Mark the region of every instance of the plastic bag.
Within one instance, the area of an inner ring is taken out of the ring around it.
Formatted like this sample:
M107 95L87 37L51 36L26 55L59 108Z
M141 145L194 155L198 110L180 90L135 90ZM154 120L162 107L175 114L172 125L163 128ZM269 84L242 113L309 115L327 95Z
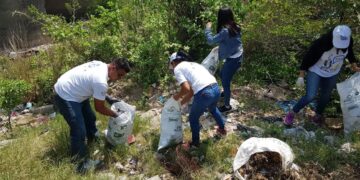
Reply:
M181 143L183 140L182 124L181 115L181 111L180 104L172 98L170 98L170 99L166 101L163 109L161 115L160 135L160 139L158 147L158 151L171 145Z
M281 156L282 164L284 170L297 167L296 165L292 163L294 159L294 155L291 148L284 142L278 139L274 138L260 138L252 137L243 142L239 148L235 157L233 164L233 168L235 176L239 179L244 180L245 178L237 171L244 165L245 165L252 155L256 153L264 152L268 151L277 153Z
M120 115L116 118L110 117L107 130L105 130L105 134L107 141L113 145L115 145L127 143L128 137L131 135L133 127L133 123L135 116L135 107L128 104L123 101L120 101L113 104L112 103L111 109L119 114Z
M218 54L218 46L214 48L213 48L206 58L203 60L201 64L213 75L214 75L217 69L219 61Z
M356 73L346 80L342 82L337 84L337 89L340 96L341 108L343 113L344 129L344 133L347 134L351 132L356 130L360 130L360 73Z

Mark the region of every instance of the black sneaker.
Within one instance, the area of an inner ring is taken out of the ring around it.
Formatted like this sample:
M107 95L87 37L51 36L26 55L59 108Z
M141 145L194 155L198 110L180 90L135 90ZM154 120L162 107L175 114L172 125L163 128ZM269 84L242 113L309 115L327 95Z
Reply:
M227 112L233 109L232 108L231 106L224 106L226 105L219 107L219 111L222 112Z

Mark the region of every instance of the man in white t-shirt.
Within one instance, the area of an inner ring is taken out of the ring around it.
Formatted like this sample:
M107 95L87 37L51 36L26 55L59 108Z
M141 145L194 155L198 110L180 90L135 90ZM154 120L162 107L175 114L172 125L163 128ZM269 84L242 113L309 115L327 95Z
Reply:
M55 104L70 127L71 149L71 154L75 160L82 160L86 159L88 155L85 140L87 138L88 143L94 140L97 130L95 122L97 118L91 108L89 99L93 96L94 102L95 110L104 115L113 117L117 117L117 113L113 111L105 106L105 98L108 88L108 81L115 81L125 76L130 71L130 67L127 59L123 58L114 59L109 65L100 61L93 61L77 66L63 74L57 81L54 86L55 94Z
M193 97L194 97L189 116L189 120L191 128L192 134L192 142L188 145L197 147L200 143L200 137L199 135L200 129L199 117L208 109L215 119L218 126L217 133L220 135L226 135L226 132L224 124L224 120L221 115L221 114L216 105L219 99L220 95L220 91L218 85L214 76L210 74L208 70L203 66L197 63L193 62L188 62L188 55L180 51L172 54L169 59L170 67L174 69L174 73L177 81L181 87L180 91L172 97L182 105L187 103Z

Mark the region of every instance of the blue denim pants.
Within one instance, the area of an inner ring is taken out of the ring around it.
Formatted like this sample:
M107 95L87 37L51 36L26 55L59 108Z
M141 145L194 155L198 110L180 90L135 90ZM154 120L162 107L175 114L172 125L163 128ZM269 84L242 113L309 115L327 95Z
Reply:
M231 92L230 88L231 84L231 81L234 75L240 67L243 56L241 56L237 58L227 58L224 64L220 73L222 84L224 92L224 105L229 106L230 104L230 100Z
M80 103L77 102L67 101L63 99L59 96L55 94L55 104L62 115L66 121L70 128L71 154L75 159L81 159L86 158L88 154L86 145L85 144L85 138L87 137L89 141L93 140L97 131L95 120L96 122L96 117L94 113L91 108L90 104L89 99L84 101Z
M224 121L219 110L218 109L216 105L220 97L220 93L219 86L215 83L204 88L198 92L194 95L193 103L190 111L189 118L190 125L192 133L192 143L196 144L200 143L200 135L199 137L200 129L199 117L206 111L206 108L208 108L208 111L212 114L215 119L216 123L218 124L219 128L224 128Z
M307 72L306 81L306 94L297 102L293 108L293 110L296 114L298 112L304 107L310 103L314 100L317 94L319 87L320 89L319 94L319 98L317 104L316 110L316 114L321 115L322 115L327 104L330 100L332 91L335 88L338 74L331 77L326 78L320 76L313 72L309 71Z

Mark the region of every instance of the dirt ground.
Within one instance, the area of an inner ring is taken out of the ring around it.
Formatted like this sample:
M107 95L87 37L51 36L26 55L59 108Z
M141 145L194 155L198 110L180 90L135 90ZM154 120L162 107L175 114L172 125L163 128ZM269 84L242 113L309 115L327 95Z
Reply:
M285 172L282 170L281 159L278 153L270 152L266 152L264 153L258 153L253 155L246 166L243 167L239 170L242 175L247 175L249 179L343 179L347 177L346 179L360 179L360 167L353 167L346 164L339 166L339 168L332 172L328 173L321 165L312 162L301 165L301 172ZM159 102L160 97L169 97L176 92L177 87L173 86L169 86L163 90L160 87L154 86L147 89L134 85L135 83L129 81L124 83L113 85L111 94L115 97L122 99L129 102L135 102L135 100L144 99L147 109L161 109L163 104ZM233 98L241 101L242 98L254 99L272 104L274 104L276 101L285 100L293 95L293 91L285 87L281 87L273 85L270 85L264 88L261 88L253 86L242 86L233 89ZM244 110L234 112L234 116L238 118L239 122L243 123L247 121L247 119L262 118L272 121L278 121L278 119L284 117L285 113L281 110L264 111L253 105ZM168 160L163 159L164 167L175 174L179 173L183 173L180 165L178 164L176 159ZM327 127L335 132L342 130L342 120L339 118L328 118L325 123ZM312 111L307 110L302 114L303 118L306 118L312 115ZM174 157L173 155L168 157Z

